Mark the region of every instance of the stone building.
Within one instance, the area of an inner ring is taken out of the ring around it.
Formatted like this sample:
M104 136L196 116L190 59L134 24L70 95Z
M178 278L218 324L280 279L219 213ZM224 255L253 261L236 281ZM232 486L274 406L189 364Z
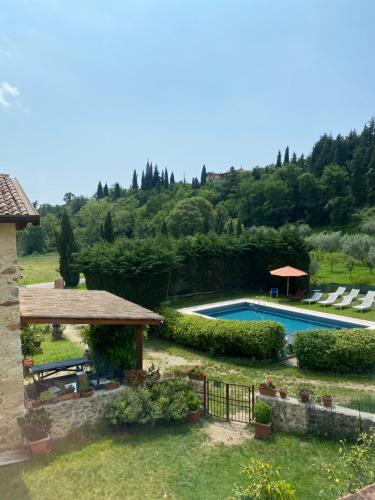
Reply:
M248 171L247 169L243 169L242 167L238 169L234 169L234 167L230 167L232 168L228 171L223 173L211 172L207 172L206 177L206 182L210 183L214 183L223 181L229 174L232 171L238 173L240 173Z
M18 275L16 245L16 231L25 227L28 223L39 224L39 216L16 179L12 179L8 175L0 173L0 451L16 447L21 444L21 438L17 424L17 417L24 411L24 389L20 332L20 318L19 295L17 284Z

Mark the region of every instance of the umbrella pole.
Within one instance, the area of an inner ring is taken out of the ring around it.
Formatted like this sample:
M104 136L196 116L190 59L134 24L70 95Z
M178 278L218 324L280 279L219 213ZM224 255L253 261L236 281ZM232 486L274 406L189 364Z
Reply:
M289 275L287 278L287 299L289 295Z

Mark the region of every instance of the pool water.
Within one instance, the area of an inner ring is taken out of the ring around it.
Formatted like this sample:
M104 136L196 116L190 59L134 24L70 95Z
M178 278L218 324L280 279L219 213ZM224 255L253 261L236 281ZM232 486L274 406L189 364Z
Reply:
M247 320L272 320L282 324L288 337L292 336L297 332L305 330L328 328L328 329L347 328L358 328L363 326L357 324L329 319L316 317L312 317L307 314L285 310L276 309L271 307L248 304L239 304L237 305L225 306L217 308L213 308L199 311L200 314L218 319ZM289 341L292 341L291 337Z

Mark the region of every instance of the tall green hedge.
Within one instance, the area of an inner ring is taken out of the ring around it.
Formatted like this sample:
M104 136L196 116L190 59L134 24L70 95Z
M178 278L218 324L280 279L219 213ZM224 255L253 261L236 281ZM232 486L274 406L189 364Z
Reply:
M267 289L272 285L285 290L286 280L270 277L269 270L286 265L290 265L306 270L309 266L309 255L304 242L295 230L285 229L280 230L267 229L255 232L247 231L240 236L219 236L214 234L191 236L177 240L165 237L141 239L117 239L113 244L101 243L85 249L75 256L75 268L85 274L87 288L92 289L104 289L147 307L156 307L170 295L174 295L228 289ZM292 286L305 287L309 284L307 279L299 278L298 282L292 280Z
M296 334L294 344L294 350L300 368L307 368L338 373L355 373L366 372L375 368L375 331L362 328L361 329L321 330L307 330Z
M282 325L276 322L270 321L215 320L197 316L181 314L171 309L163 309L161 313L165 319L164 323L160 328L161 335L180 344L200 350L221 354L236 355L259 359L268 359L278 356L283 346L285 335Z

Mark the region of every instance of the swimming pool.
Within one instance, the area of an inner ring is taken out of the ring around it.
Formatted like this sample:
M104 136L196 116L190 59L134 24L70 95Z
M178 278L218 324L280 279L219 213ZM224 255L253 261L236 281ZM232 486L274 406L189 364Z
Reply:
M284 327L289 342L293 343L293 337L297 332L305 330L326 328L330 329L347 328L358 328L369 327L361 322L357 323L331 318L326 314L320 317L318 313L311 314L293 310L290 308L274 307L267 305L248 302L242 302L223 306L206 308L197 308L194 312L209 317L217 319L252 320L272 320L281 323Z

